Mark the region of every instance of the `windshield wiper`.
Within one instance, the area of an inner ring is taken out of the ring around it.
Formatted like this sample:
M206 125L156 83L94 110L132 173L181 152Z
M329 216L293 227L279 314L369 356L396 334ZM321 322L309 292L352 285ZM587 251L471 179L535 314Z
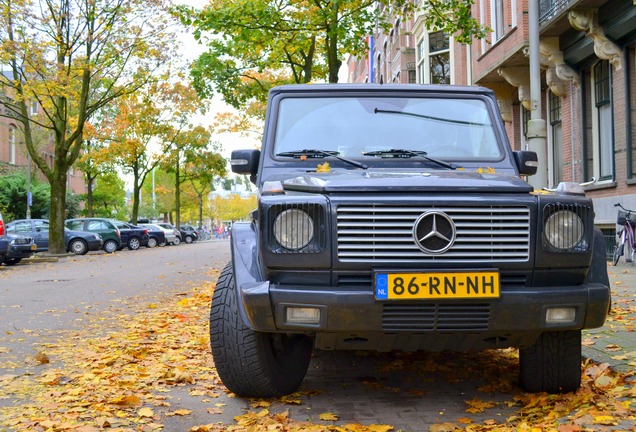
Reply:
M474 122L437 117L410 112L393 110L386 110L375 108L374 113L396 114L401 115L409 116L426 119L439 122L456 124L474 126L482 126L480 127L490 126L490 125L483 123Z
M359 168L364 169L368 169L368 165L352 160L339 156L339 152L335 151L328 151L316 149L305 149L299 150L277 153L276 156L287 157L292 157L298 159L302 157L311 158L318 158L333 157L344 162Z
M362 153L366 156L371 156L385 158L402 158L421 157L427 160L435 163L439 165L452 170L456 170L459 166L458 165L433 158L427 155L427 152L423 151L403 149L392 149L388 150L384 150Z

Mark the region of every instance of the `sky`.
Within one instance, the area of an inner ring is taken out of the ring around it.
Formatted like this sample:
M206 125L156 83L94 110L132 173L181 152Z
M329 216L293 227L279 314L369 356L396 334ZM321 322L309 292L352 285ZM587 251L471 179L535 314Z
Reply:
M234 133L220 134L212 139L222 144L222 150L221 152L224 157L229 158L232 150L253 148L261 144L257 140L244 137ZM205 116L198 116L194 120L204 126L208 126L214 122L214 116L219 113L226 112L236 112L236 110L224 103L224 102L219 94L211 100L208 112ZM184 31L181 36L183 48L184 57L190 60L195 60L201 53L205 51L205 47L197 43L192 34ZM185 4L201 9L209 2L207 0L173 0L173 4Z

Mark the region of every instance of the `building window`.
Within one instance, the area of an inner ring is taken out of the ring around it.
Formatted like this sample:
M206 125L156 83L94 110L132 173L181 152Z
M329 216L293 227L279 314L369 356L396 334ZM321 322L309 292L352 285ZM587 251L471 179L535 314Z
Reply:
M429 34L429 51L431 67L430 65L430 83L437 84L450 84L450 61L449 38L448 34L440 31Z
M521 107L521 114L522 130L524 141L527 141L528 137L528 123L531 118L531 112L528 110L522 105L520 105Z
M417 70L419 73L420 81L418 82L424 83L424 78L427 74L426 73L426 66L425 62L426 56L426 51L424 39L421 39L417 45Z
M493 43L497 41L503 37L505 28L504 23L504 0L491 0L490 4L491 10L491 26L493 31L492 35Z
M594 169L600 180L611 180L613 177L613 142L612 119L611 86L611 73L609 61L604 60L597 63L593 68L594 82L594 94L595 121L596 131L594 139L595 145L595 152L597 164Z
M550 91L548 91L549 112L550 132L550 153L551 159L550 163L551 181L551 186L553 187L563 181L562 129L561 108L561 98Z
M414 69L409 69L408 72L408 83L411 84L416 83L416 70Z
M428 84L452 84L452 79L450 49L450 40L448 34L441 31L429 33L426 37L420 40L417 46L417 67L420 82Z
M12 164L16 164L16 129L14 126L10 126L9 129L9 163Z

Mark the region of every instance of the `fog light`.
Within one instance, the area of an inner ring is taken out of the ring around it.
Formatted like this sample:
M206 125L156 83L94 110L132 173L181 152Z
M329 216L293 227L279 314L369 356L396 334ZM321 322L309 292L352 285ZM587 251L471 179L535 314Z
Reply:
M576 313L576 309L572 307L562 307L560 308L549 308L546 313L546 323L570 323L575 321Z
M288 307L286 310L286 316L287 322L292 323L317 324L320 322L320 311L318 308L306 307Z

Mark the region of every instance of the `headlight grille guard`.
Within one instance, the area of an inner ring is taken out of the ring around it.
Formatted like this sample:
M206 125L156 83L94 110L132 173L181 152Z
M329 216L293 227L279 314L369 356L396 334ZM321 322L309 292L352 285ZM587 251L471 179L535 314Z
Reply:
M319 253L325 250L326 244L326 209L323 205L316 203L286 203L282 204L275 204L267 209L267 213L266 242L271 253L278 254L310 254ZM309 215L313 222L313 238L306 246L299 249L287 249L279 244L274 235L273 228L273 224L279 214L287 210L295 210L302 210Z
M542 247L544 251L551 253L586 253L589 251L593 235L593 211L591 207L587 205L578 203L557 203L548 203L543 207L542 228ZM580 241L570 248L566 249L560 249L553 246L546 238L546 223L550 216L561 211L571 211L580 217L583 224L584 231Z

